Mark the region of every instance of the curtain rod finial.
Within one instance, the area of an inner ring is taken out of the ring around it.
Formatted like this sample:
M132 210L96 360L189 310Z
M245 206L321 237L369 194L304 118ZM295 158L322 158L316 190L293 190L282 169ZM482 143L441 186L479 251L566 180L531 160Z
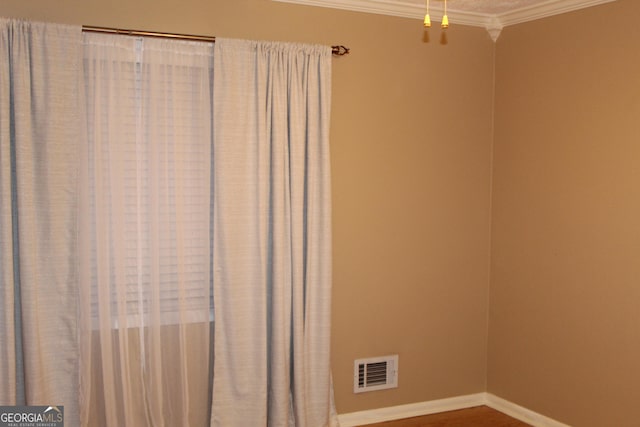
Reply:
M338 45L340 46L332 46L332 54L338 56L342 56L346 55L350 53L350 49L342 45Z

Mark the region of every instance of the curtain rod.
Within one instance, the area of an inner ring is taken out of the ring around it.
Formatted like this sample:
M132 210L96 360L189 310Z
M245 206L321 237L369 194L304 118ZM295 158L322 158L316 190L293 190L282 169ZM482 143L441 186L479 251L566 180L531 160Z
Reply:
M207 36L184 34L168 33L144 31L103 27L87 26L82 26L82 32L117 34L133 36L149 37L168 38L182 40L197 41L215 43L215 36ZM342 56L349 53L350 49L341 45L332 46L332 54L338 56Z

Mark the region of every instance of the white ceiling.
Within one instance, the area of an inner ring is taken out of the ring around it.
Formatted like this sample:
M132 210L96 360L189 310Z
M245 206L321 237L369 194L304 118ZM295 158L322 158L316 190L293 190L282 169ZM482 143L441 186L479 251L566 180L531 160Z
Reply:
M487 29L495 42L503 27L597 5L610 2L616 0L447 0L448 15L451 26L456 24L463 25L480 26ZM273 0L282 2L302 4L403 17L422 19L425 12L426 0ZM430 12L432 19L439 20L442 15L444 0L430 0Z

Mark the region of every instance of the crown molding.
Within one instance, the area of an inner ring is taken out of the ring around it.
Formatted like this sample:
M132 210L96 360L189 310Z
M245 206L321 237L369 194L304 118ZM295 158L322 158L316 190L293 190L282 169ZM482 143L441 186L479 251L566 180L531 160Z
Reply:
M361 12L408 18L423 19L425 11L424 5L408 2L389 0L273 0L273 1L315 6ZM462 25L483 26L484 21L491 18L492 15L455 10L449 7L449 15L456 14L456 22ZM437 5L432 5L429 12L437 18L441 19L443 12L442 8Z
M448 13L450 22L454 24L483 27L489 32L494 41L498 38L501 30L506 26L517 24L615 1L617 0L550 0L536 5L522 8L502 14L497 15L464 11L449 7ZM420 4L388 0L272 0L274 1L322 7L416 19L423 19L425 11L424 6ZM432 6L430 12L433 19L438 20L442 19L442 8Z

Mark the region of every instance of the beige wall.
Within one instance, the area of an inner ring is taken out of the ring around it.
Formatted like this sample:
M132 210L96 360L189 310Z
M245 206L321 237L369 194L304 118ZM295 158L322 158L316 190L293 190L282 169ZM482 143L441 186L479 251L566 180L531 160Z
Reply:
M564 15L507 28L498 40L496 58L496 125L494 170L488 391L565 423L581 427L640 426L640 25L640 3L636 0L619 1Z
M491 122L493 55L493 43L482 28L450 28L446 45L440 44L441 29L432 28L426 43L421 21L350 13L338 38L353 48L353 55L335 61L332 147L334 218L334 278L333 369L339 413L424 401L479 392L486 388L486 360L490 201ZM353 359L389 354L400 354L399 389L353 395Z

